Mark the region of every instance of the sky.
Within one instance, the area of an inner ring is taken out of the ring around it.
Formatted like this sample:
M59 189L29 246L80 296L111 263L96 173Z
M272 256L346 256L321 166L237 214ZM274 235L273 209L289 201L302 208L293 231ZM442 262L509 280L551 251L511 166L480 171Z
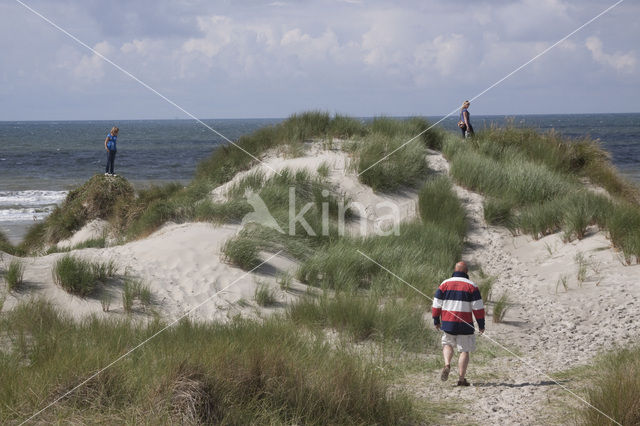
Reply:
M615 3L601 0L434 1L316 0L285 1L111 0L21 0L198 118L284 117L296 112L319 109L356 116L445 115ZM13 0L0 1L0 120L55 120L188 118L185 114ZM640 1L627 0L474 101L470 107L471 114L492 115L619 112L637 112L640 83L640 21Z

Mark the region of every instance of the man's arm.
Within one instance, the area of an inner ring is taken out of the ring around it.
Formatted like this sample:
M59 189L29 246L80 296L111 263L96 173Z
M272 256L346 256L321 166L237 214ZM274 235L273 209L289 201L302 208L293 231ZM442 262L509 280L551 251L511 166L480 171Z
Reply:
M443 296L443 292L441 288L442 284L436 291L432 306L432 316L435 328L439 330L441 326L440 318L442 311Z
M474 316L478 324L478 327L481 334L485 331L485 311L483 303L479 289L475 286L472 296L472 301L471 305Z

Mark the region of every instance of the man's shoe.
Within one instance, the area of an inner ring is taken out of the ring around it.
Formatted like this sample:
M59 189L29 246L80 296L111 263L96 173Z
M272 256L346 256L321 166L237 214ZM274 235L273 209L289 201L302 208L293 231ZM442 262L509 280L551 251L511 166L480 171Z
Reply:
M111 175L108 173L103 174L106 176L107 176Z
M457 386L470 386L470 383L464 378L458 380Z
M446 366L442 369L441 376L441 380L443 381L447 381L450 371L450 366Z

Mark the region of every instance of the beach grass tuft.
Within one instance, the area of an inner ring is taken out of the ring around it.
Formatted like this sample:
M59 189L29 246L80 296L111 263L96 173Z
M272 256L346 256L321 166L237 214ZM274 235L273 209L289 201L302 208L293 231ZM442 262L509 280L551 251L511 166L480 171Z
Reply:
M425 182L419 193L419 210L423 223L431 223L448 227L458 235L464 237L467 227L465 210L457 196L453 190L452 184L449 178L445 176L438 176L429 179Z
M9 291L17 291L21 289L24 283L24 265L22 261L18 259L13 259L9 264L8 268L4 273L4 278L7 285Z
M587 390L587 400L592 407L597 407L601 412L595 410L588 406L581 406L578 415L580 423L591 426L612 424L610 420L601 414L602 412L613 418L620 424L627 425L640 424L640 349L636 346L628 348L619 348L597 358L592 367L592 371L598 374L591 374L590 384Z
M479 275L478 285L482 300L485 304L490 302L492 300L492 296L493 286L497 279L496 275L487 275L480 268Z
M254 294L254 299L259 306L264 307L269 307L275 305L277 301L276 297L274 292L269 285L270 284L259 282L261 283L257 283Z
M428 168L425 158L427 149L421 143L411 143L401 147L406 140L404 136L390 136L384 133L371 133L358 146L355 156L354 166L359 176L360 181L370 186L376 191L392 191L404 186L414 186L427 175Z
M506 290L498 299L495 303L493 307L493 323L502 323L506 314L510 307L509 299Z
M115 275L116 269L115 263L111 261L105 263L91 262L70 254L66 254L57 260L52 269L52 275L55 283L63 288L68 293L82 297L86 297L92 295L99 284L103 283L107 279Z
M514 217L513 206L510 201L499 198L488 197L483 202L483 211L485 220L489 225L503 226L510 229L514 227Z
M223 256L223 260L246 270L250 270L262 263L259 254L259 249L255 242L251 239L242 235L238 235L227 240L222 247L221 251Z
M141 280L130 277L125 277L122 290L122 298L123 310L127 313L132 313L134 310L134 304L137 299L144 310L148 309L152 302L152 293L148 286L144 284Z
M16 247L13 246L10 241L8 237L1 231L0 232L0 252L8 253L9 254L16 255Z

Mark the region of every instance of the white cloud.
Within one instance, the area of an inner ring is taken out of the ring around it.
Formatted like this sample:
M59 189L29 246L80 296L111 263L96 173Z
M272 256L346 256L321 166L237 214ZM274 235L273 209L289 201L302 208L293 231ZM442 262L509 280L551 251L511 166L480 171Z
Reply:
M144 39L135 39L129 42L126 42L121 46L120 51L125 54L150 55L162 50L164 45L164 43L158 40L149 39L148 37Z
M631 72L635 69L636 61L635 55L632 51L625 53L618 52L611 54L604 52L602 40L595 36L591 36L586 39L585 45L592 55L592 58L598 63L609 66L621 72Z
M91 54L87 55L83 55L73 68L73 74L78 78L84 82L93 83L102 80L104 73L105 62L101 57L96 54ZM109 42L103 41L96 44L93 48L95 51L108 58L114 51L114 49Z
M330 60L333 55L340 47L336 34L329 28L318 37L313 37L306 33L304 33L298 28L288 31L281 37L280 45L290 54L296 54L300 59L313 61L322 60Z
M192 38L186 41L183 45L183 49L187 52L193 52L200 53L209 58L216 56L221 50L233 41L232 33L237 32L236 27L230 18L223 16L214 16L205 17L197 17L198 28L205 34L200 38Z

